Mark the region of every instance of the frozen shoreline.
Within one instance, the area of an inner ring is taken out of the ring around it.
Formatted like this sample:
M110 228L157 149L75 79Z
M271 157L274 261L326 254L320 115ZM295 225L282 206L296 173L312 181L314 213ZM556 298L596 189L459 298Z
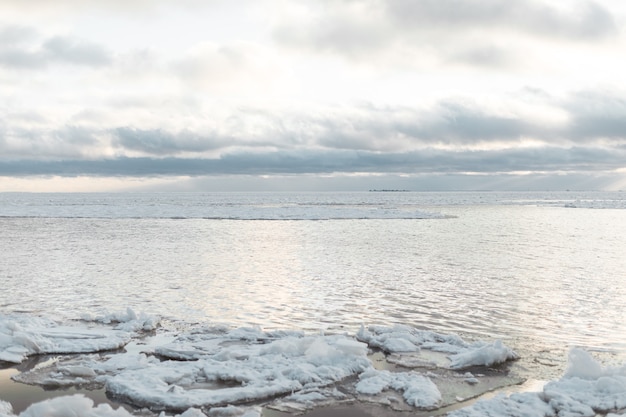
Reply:
M446 335L405 326L364 326L355 334L312 335L297 331L264 331L258 328L229 328L225 326L199 326L177 334L156 334L160 318L128 311L94 317L86 316L74 323L56 323L52 320L22 315L0 316L0 359L17 364L29 358L58 353L11 376L15 381L52 389L74 388L103 391L115 400L169 415L202 416L200 409L212 415L269 415L262 409L297 414L324 407L335 407L355 403L383 407L391 411L425 411L450 410L486 393L521 383L525 380L509 373L507 363L518 358L518 354L498 340L468 342L455 335ZM626 364L620 368L602 368L586 351L575 349L570 352L570 364L563 378L547 383L541 393L520 393L478 402L451 412L455 416L475 416L492 409L505 417L512 407L570 412L582 410L604 413L623 411L626 407ZM9 402L0 402L0 416L36 417L49 412L50 408L78 407L98 417L131 415L123 407L114 411L109 405L95 406L90 399L74 395L40 402L23 412L14 415Z

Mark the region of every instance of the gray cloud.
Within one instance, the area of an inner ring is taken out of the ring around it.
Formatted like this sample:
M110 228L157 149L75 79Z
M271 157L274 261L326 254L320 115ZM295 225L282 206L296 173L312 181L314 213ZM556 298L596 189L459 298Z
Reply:
M518 139L522 137L537 134L541 129L530 121L522 120L514 116L505 116L490 114L479 109L470 108L464 105L452 102L440 104L436 115L423 123L411 123L397 127L405 134L428 141L439 141L450 144L469 144L478 141L485 141Z
M427 149L419 152L382 154L373 152L360 152L340 150L257 153L233 153L217 159L167 158L123 158L91 160L36 161L32 160L0 162L0 175L28 176L32 175L91 176L151 176L258 175L353 173L439 174L478 173L490 174L522 171L537 172L601 172L622 168L626 150L622 151L577 147L573 148L512 149L497 151L456 152Z
M184 152L202 152L218 148L220 145L210 138L205 138L188 131L184 131L177 134L170 133L161 129L149 130L144 130L124 127L115 129L114 134L116 139L112 142L116 147L141 152L152 155L175 155Z
M25 43L26 42L37 37L37 32L33 29L25 26L15 25L3 25L0 28L0 44L7 46L13 46Z
M596 2L586 0L569 2L570 10L565 10L533 0L518 0L514 2L502 0L387 0L385 6L388 15L395 23L407 28L432 28L440 30L478 29L499 27L508 31L517 31L533 36L561 37L571 39L591 39L605 36L615 33L616 29L615 23L610 12Z
M43 43L42 48L44 54L52 61L64 62L78 65L97 66L103 66L112 63L112 58L108 51L100 45L70 37L61 37L57 36L49 39Z
M0 66L18 69L37 69L46 67L50 64L68 64L93 67L110 65L113 60L111 53L102 46L97 44L73 37L65 37L57 36L44 39L34 30L26 27L16 26L5 26L0 31Z
M596 42L617 34L617 26L611 12L593 0L576 0L559 5L531 0L518 0L514 2L502 0L370 0L363 2L330 2L332 7L313 7L310 20L279 24L274 29L273 35L276 43L297 49L305 48L315 51L329 52L380 67L390 60L397 64L420 67L435 59L444 64L459 63L471 66L514 69L533 65L527 59L533 43L540 42L543 48L546 40L571 43Z
M448 100L426 109L403 107L377 107L365 105L347 110L328 108L325 113L311 113L294 110L275 113L252 108L240 108L222 123L217 123L219 130L201 132L192 130L141 129L132 126L91 128L79 125L69 125L54 129L15 127L7 120L0 120L0 159L4 174L27 175L41 174L78 175L83 169L85 175L246 175L351 172L400 173L550 171L608 171L625 167L626 157L626 99L616 94L581 92L561 102L544 95L532 93L568 115L569 122L551 125L521 115L493 113L477 105ZM526 138L532 139L532 148L523 143ZM105 157L112 152L121 157L116 159ZM129 158L141 154L144 158Z
M584 141L594 138L599 138L619 140L626 142L626 98L609 92L578 92L568 101L563 104L564 109L568 111L572 120L567 132L567 136L578 141Z

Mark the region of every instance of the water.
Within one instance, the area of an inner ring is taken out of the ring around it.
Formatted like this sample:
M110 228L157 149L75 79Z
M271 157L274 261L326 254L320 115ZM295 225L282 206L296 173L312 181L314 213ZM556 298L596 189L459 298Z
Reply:
M131 309L161 315L173 328L199 322L262 326L267 329L298 329L317 332L355 331L362 324L403 324L480 339L500 338L522 354L521 368L539 378L559 376L564 366L567 347L584 346L609 360L626 358L626 277L626 195L617 193L364 193L102 194L0 194L0 285L0 313L22 312L62 319L77 319L83 313Z

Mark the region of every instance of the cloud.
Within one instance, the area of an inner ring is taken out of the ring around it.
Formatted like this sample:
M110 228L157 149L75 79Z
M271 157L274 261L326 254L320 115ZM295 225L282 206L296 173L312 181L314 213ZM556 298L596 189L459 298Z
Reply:
M582 91L573 95L563 106L570 114L571 122L567 133L568 137L580 142L595 138L615 141L626 144L626 97L616 92L602 92Z
M96 67L107 66L111 64L113 60L112 54L103 46L72 36L56 36L44 38L35 30L27 27L9 25L0 29L0 66L17 69L42 69L51 64L68 64L81 66Z
M618 32L613 13L593 0L574 0L566 3L542 2L535 0L521 0L513 2L502 0L381 0L347 1L308 3L307 13L300 12L281 20L274 26L273 35L275 42L292 50L331 54L372 67L433 69L453 63L473 67L498 69L505 68L510 71L520 71L553 60L554 53L543 53L547 50L559 50L563 54L562 46L594 43L615 37Z
M139 122L117 126L118 117L101 117L99 112L80 111L63 124L53 118L42 118L37 111L0 114L0 175L113 175L117 176L214 175L251 175L361 173L397 174L551 172L606 172L623 168L626 158L626 96L618 91L582 91L563 97L552 96L543 91L530 88L494 104L480 99L450 98L422 106L359 104L346 105L266 107L243 106L186 107L188 124L182 128L167 128L162 119L171 109L163 106L164 101L155 104L155 114Z
M530 36L553 37L562 38L574 41L603 37L616 33L616 27L611 13L599 4L588 0L576 0L560 6L553 3L549 4L533 0L519 0L514 2L499 0L386 0L384 4L386 15L396 24L405 29L422 30L451 30L462 36L464 30L483 30L487 26L491 31L496 27L505 31L520 32Z
M45 41L42 46L42 50L49 60L55 62L61 62L95 67L109 65L112 61L112 57L105 48L97 44L70 37L64 37L56 36Z
M246 152L227 154L218 159L174 158L130 158L126 157L92 160L76 160L40 161L29 160L0 162L0 176L58 175L63 176L160 176L261 175L358 173L405 174L466 174L471 173L494 174L525 172L559 173L564 172L603 172L614 171L623 167L626 149L619 151L580 147L572 148L512 149L493 151L460 152L425 149L419 152L382 154L373 152L338 150L312 151Z
M173 134L160 129L146 130L124 127L115 129L113 144L116 148L133 151L138 151L143 154L154 155L175 155L186 152L199 153L218 148L220 145L210 138L202 137L197 134L188 131L184 131L177 134Z

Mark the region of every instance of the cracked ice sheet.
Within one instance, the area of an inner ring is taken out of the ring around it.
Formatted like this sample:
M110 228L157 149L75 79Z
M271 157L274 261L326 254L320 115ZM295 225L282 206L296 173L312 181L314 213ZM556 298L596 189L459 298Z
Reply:
M626 363L620 367L610 367L604 368L587 352L579 348L573 348L570 352L569 357L568 368L561 379L547 383L541 393L523 393L513 394L509 396L499 395L492 399L479 401L471 406L450 413L448 417L481 417L485 416L512 417L522 416L529 417L543 417L547 416L570 417L593 417L600 413L609 416L626 415Z

